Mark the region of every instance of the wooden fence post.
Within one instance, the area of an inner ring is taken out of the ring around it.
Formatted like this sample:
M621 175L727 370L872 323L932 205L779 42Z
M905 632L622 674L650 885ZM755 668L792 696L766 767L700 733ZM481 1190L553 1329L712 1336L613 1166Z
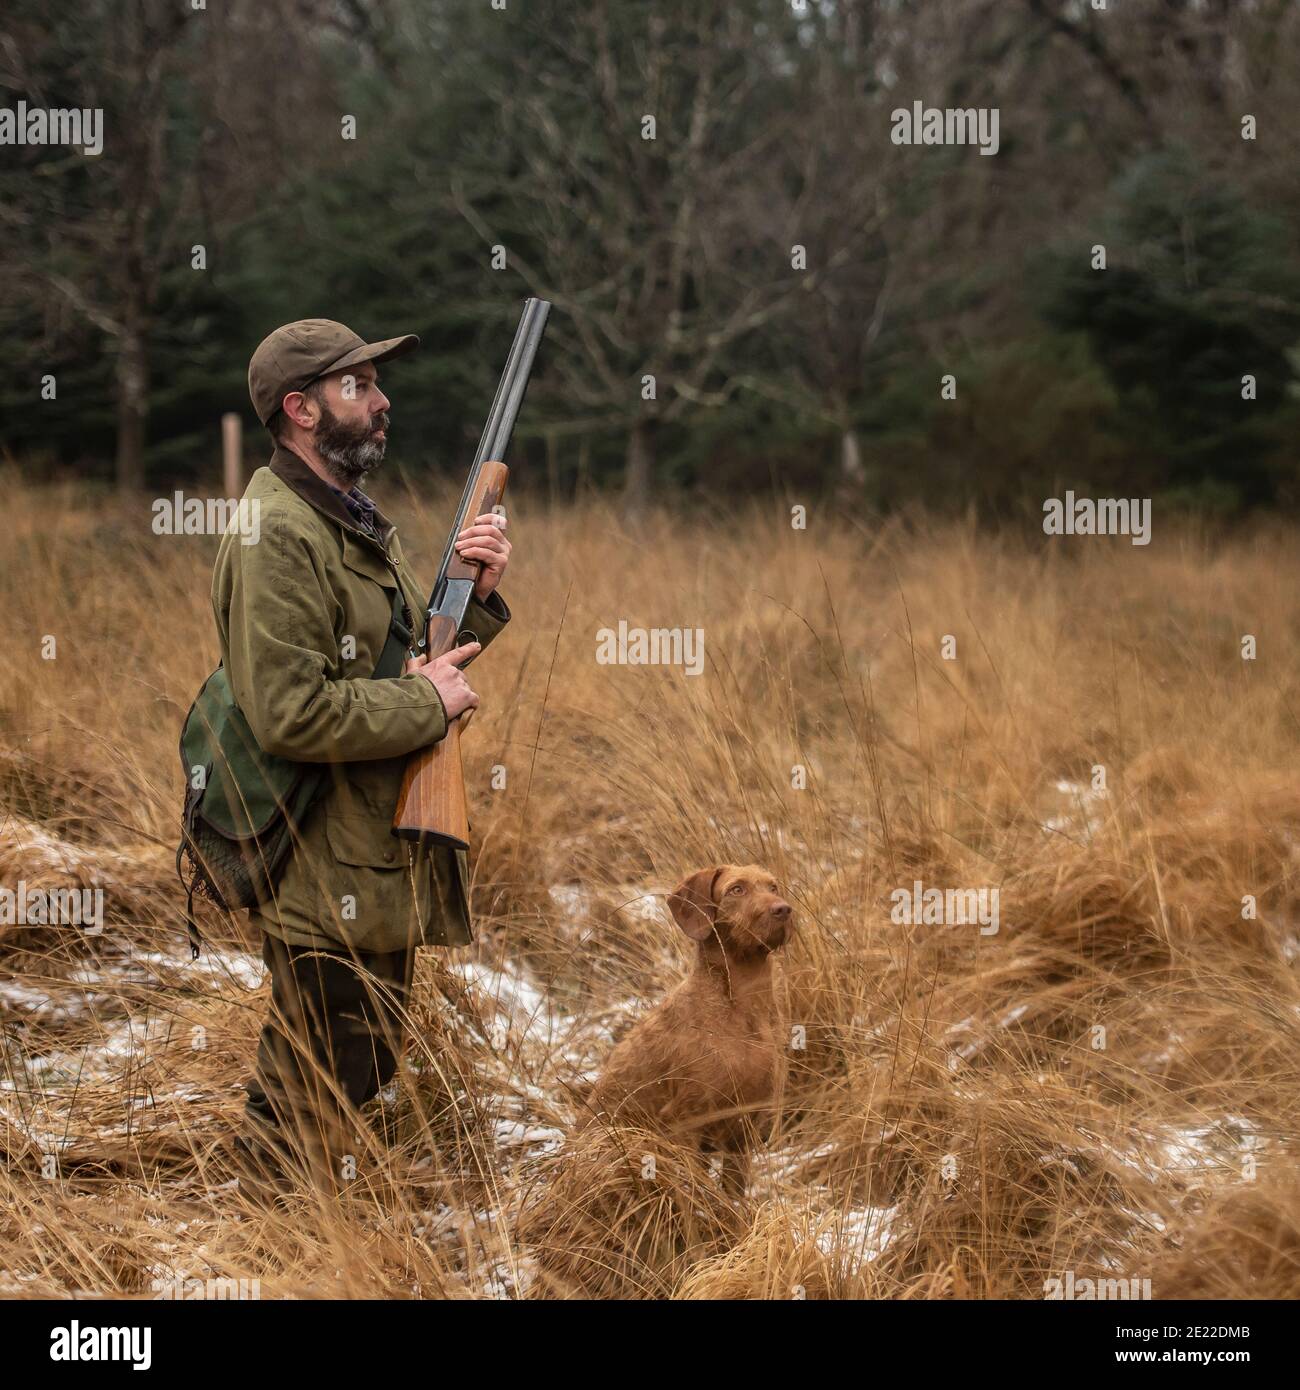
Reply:
M226 412L222 417L223 495L227 498L239 499L243 493L242 440L242 418L237 412Z

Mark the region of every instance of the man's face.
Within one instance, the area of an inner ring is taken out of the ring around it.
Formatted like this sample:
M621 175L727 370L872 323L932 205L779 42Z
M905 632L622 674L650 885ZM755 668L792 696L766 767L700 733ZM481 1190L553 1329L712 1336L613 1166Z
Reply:
M316 448L324 460L347 486L353 485L381 463L386 449L389 401L379 389L375 365L366 363L322 378L322 389L318 402L320 414L314 430Z

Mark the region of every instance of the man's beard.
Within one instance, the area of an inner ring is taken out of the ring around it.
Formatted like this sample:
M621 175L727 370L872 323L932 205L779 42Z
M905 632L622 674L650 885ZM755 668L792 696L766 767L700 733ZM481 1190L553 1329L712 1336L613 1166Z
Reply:
M349 423L334 415L325 403L321 402L322 413L315 432L315 446L321 457L344 486L350 488L383 462L387 440L373 437L376 429L387 430L389 419L386 411L364 421Z

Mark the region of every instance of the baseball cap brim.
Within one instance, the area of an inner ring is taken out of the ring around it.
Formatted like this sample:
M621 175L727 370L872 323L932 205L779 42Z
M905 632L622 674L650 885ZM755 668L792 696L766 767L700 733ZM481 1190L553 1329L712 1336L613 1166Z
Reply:
M355 348L321 371L319 377L353 366L368 362L379 363L405 355L419 346L420 340L417 335L408 334Z

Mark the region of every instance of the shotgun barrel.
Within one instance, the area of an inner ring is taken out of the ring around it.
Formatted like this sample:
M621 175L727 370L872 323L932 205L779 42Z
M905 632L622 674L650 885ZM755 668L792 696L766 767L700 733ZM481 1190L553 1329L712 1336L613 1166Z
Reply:
M456 647L481 566L454 554L457 534L478 515L491 511L501 502L509 472L502 459L507 452L551 306L547 301L529 298L525 306L440 563L423 628L412 654L436 657ZM393 832L399 837L461 849L468 848L468 817L459 738L473 710L450 721L445 738L409 757L393 821Z
M542 339L551 305L548 301L529 297L525 305L472 465L469 478L448 536L428 605L427 620L441 612L454 613L458 630L468 604L473 585L461 594L460 589L449 593L448 571L457 535L481 510L473 505L484 465L491 461L503 462L511 440L516 420L527 389L534 360ZM428 621L414 650L418 654L426 649L428 638Z

